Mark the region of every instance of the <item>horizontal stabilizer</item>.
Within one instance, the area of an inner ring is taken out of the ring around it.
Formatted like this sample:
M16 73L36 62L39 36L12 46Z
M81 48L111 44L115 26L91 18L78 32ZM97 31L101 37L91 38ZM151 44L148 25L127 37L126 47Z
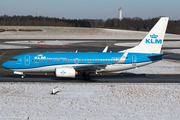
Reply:
M169 55L169 53L164 53L166 54L162 54L156 55L148 56L148 58L154 58L161 57L167 55Z

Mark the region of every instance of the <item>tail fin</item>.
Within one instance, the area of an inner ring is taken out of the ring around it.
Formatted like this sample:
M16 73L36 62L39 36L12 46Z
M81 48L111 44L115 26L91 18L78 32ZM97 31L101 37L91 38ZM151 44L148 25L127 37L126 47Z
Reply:
M166 29L167 27L168 22L169 18L167 17L161 17L159 21L156 24L146 36L141 42L139 45L134 47L135 48L128 49L129 52L144 53L155 53L160 54L163 43L164 38Z

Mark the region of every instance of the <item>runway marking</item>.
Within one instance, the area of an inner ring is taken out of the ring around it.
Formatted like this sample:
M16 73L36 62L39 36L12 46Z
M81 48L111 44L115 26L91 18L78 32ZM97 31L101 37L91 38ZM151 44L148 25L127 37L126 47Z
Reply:
M1 55L0 56L1 57L7 53L9 51L7 51Z

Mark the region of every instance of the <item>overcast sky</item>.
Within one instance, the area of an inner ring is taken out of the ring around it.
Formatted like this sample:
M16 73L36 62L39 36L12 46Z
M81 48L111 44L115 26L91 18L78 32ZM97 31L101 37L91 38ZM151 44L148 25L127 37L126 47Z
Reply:
M105 20L109 18L118 18L118 10L121 6L123 10L123 17L139 17L145 19L152 18L160 16L166 16L170 17L171 20L180 20L180 0L1 0L0 5L0 15L4 15L5 14L10 16L17 15L29 15L36 16L36 5L37 7L37 12L38 16L44 16L61 18L64 17L67 19L101 19Z

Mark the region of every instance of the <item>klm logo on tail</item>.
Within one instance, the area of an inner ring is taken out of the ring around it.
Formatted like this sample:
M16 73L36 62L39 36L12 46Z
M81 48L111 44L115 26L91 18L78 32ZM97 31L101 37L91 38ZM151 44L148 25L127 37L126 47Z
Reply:
M158 37L158 35L152 34L154 35L150 35L151 39L146 39L146 43L155 44L162 44L162 39L157 39Z

